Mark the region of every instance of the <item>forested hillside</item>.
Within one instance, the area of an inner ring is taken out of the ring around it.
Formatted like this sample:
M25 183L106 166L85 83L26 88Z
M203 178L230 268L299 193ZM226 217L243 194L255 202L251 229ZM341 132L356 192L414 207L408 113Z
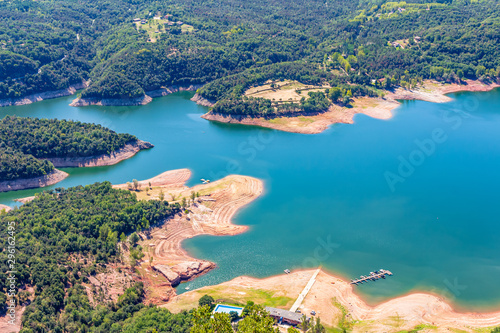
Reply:
M90 77L92 84L81 96L100 98L122 98L137 97L163 86L201 84L245 71L254 76L267 76L268 65L286 62L305 62L325 73L320 76L333 77L333 82L345 82L368 86L379 83L378 79L391 78L393 84L409 87L429 78L451 82L465 79L496 80L500 74L499 33L500 21L499 2L491 0L474 1L462 0L433 2L422 0L398 2L355 0L264 1L252 0L222 0L217 2L186 0L139 1L135 0L111 2L105 0L72 2L60 1L1 2L0 10L4 19L0 25L0 39L2 43L0 81L0 98L22 96L35 91L54 90ZM202 97L213 98L212 89L202 89ZM298 73L290 73L289 77L296 77Z
M133 14L128 10L137 8L133 1L110 1L106 0L92 1L48 1L16 0L16 1L0 1L0 16L3 20L0 24L0 98L16 98L30 94L67 88L71 85L81 83L83 79L88 79L90 72L99 58L95 48L96 41L116 27Z
M0 141L6 146L16 150L19 150L26 154L31 154L37 158L56 157L79 157L94 156L102 154L108 154L124 146L128 143L137 140L135 136L128 134L119 134L100 125L63 120L49 119L27 118L7 116L0 123Z
M0 216L0 233L4 235L14 235L16 240L15 263L17 287L21 289L26 285L34 286L36 293L34 302L29 306L23 317L23 332L49 332L74 331L83 324L102 328L98 331L108 332L115 321L122 320L140 309L144 291L141 286L137 285L122 296L116 306L100 308L91 315L89 303L85 290L81 285L90 275L94 275L101 269L101 265L118 259L117 243L120 238L159 222L179 211L178 205L171 206L165 201L138 201L135 195L129 191L112 189L111 184L107 182L42 193L36 199L5 215ZM9 242L6 236L0 240L0 266L0 301L5 301L8 282L8 253L7 249ZM79 316L60 316L63 310L78 311ZM69 294L65 295L67 289Z
M22 333L71 332L173 332L177 333L198 332L210 332L233 333L231 321L235 319L226 314L212 315L213 299L208 296L208 302L200 302L200 308L175 314L152 305L144 306L145 291L142 282L136 282L113 302L104 302L89 298L89 279L104 271L110 263L123 269L133 268L123 261L123 248L130 247L142 253L141 245L136 245L137 231L146 231L180 211L180 205L157 200L139 201L132 191L113 189L109 181L66 189L62 188L41 193L32 201L8 213L0 213L0 234L12 236L0 238L0 313L5 313L11 274L15 276L17 293L16 301L26 307L22 317ZM274 322L260 306L248 303L244 310L245 317L238 325L238 332L277 332L273 326ZM15 253L10 250L15 236Z
M0 181L6 180L23 179L45 175L55 169L51 162L44 160L40 160L31 155L22 153L22 152L13 150L9 148L0 148Z
M81 157L96 156L104 154L109 154L123 147L128 143L138 141L135 136L128 134L120 134L99 125L63 120L50 119L27 118L7 116L0 121L0 181L29 178L45 175L54 169L53 163L38 159L56 157Z

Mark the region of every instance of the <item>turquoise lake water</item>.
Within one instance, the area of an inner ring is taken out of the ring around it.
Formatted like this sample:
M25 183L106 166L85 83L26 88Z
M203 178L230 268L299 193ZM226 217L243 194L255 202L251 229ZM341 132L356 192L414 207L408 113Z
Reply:
M416 290L432 292L446 296L463 310L487 310L500 304L500 194L500 89L491 92L454 94L452 103L439 104L417 101L405 102L387 122L358 114L353 125L336 125L321 134L307 135L288 133L254 127L213 123L199 117L208 110L190 101L191 93L184 92L156 99L148 105L133 107L91 107L76 108L68 106L73 97L50 100L25 106L0 108L0 117L11 115L69 119L98 123L120 132L128 132L156 146L114 166L63 170L71 174L69 178L51 187L65 187L107 180L116 183L149 178L167 170L188 167L194 172L189 185L198 184L200 178L216 179L234 173L259 177L265 182L265 194L256 201L239 212L234 222L250 226L250 231L241 235L226 237L202 236L185 241L185 247L196 257L216 262L219 268L178 288L181 293L187 285L191 289L228 280L241 275L264 277L282 273L285 268L293 269L317 267L320 263L329 271L348 279L382 268L393 271L394 277L356 287L357 292L371 304ZM31 195L41 189L0 193L0 203L14 205L12 199Z

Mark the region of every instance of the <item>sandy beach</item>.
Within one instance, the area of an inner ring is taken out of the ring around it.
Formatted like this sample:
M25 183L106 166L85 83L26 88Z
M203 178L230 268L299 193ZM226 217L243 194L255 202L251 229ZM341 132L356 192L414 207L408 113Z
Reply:
M308 315L313 309L317 314L323 323L331 327L337 327L342 319L353 332L397 332L414 329L418 325L423 325L430 330L440 332L472 332L482 328L488 328L500 325L500 312L490 313L458 313L443 299L433 295L422 293L414 293L406 296L398 297L372 307L366 304L354 291L356 287L341 279L322 271L317 276L316 281L306 296L299 309ZM242 276L215 286L210 286L184 293L175 297L167 304L163 306L174 312L189 309L197 305L197 301L203 294L208 294L217 299L235 302L243 304L254 296L258 302L259 294L267 293L270 298L259 300L273 306L273 299L280 299L284 301L277 307L289 309L313 274L315 269L299 271L263 279ZM390 283L390 277L388 281L374 282L372 283ZM342 307L345 311L345 315L342 314Z
M398 100L420 100L438 103L443 103L451 101L451 98L445 94L463 91L488 91L500 86L499 84L484 84L478 81L465 81L464 84L443 84L433 81L426 81L423 85L413 90L409 90L398 88L392 92L388 92L383 98L372 98L368 97L354 98L352 103L352 107L348 108L333 104L326 112L312 115L304 115L288 117L278 117L270 119L259 117L236 116L220 114L215 114L210 111L201 117L208 120L225 123L233 123L258 126L289 132L307 134L317 134L322 132L328 128L333 124L340 123L353 124L353 117L357 114L364 114L373 118L380 119L390 119L392 116L392 111L401 104Z

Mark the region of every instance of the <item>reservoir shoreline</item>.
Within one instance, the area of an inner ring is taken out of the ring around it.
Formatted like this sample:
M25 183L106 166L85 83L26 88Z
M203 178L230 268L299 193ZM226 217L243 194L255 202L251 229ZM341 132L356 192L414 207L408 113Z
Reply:
M79 97L73 100L69 105L71 106L78 107L94 105L103 106L132 106L145 105L152 102L153 98L161 97L166 96L173 93L181 91L195 91L203 85L191 85L186 87L182 86L175 86L163 88L151 91L147 91L144 96L139 97L135 98L81 98Z
M16 191L20 190L37 188L49 186L57 183L68 177L68 173L62 171L55 168L53 171L43 176L24 179L9 180L0 182L0 192Z
M140 151L154 147L151 143L140 140L135 141L137 142L128 143L123 147L109 154L104 154L96 156L82 157L70 157L44 158L53 163L55 167L59 167L63 168L68 167L87 167L108 166L116 164L133 156Z
M132 157L140 151L154 147L151 143L140 140L135 142L126 144L125 146L110 154L104 154L96 156L82 157L46 158L40 158L50 161L56 168L77 167L87 167L110 166ZM51 173L43 176L24 179L19 179L3 181L0 182L0 192L15 191L29 189L46 187L57 183L65 179L69 174L55 168Z
M361 327L370 331L387 331L392 318L397 314L402 323L400 329L410 330L417 325L424 324L435 326L439 329L450 328L462 329L494 327L500 325L500 311L479 313L467 311L461 312L457 311L455 305L446 298L426 292L415 291L374 304L369 304L360 296L356 293L355 288L345 280L322 269L317 277L315 282L303 301L300 309L302 313L308 314L313 310L321 317L321 321L331 327L338 325L338 318L343 316L338 306L334 305L332 300L338 303L346 312L348 321L361 322ZM248 276L240 276L217 285L204 287L175 296L170 302L162 306L174 312L179 312L197 306L197 299L205 294L214 294L223 298L227 295L231 295L231 299L245 303L245 295L253 290L263 290L276 297L288 297L292 300L287 303L288 308L297 297L314 273L315 269L294 270L289 274L282 274L259 279Z
M23 97L12 99L0 99L0 107L15 106L27 105L32 103L39 102L44 100L58 98L73 95L77 92L75 91L88 87L88 82L85 81L80 84L72 85L68 88L52 91L37 93Z
M182 159L189 161L188 166L194 166L195 174L198 174L197 179L200 176L214 178L219 178L214 176L210 176L210 171L215 170L215 172L219 170L226 165L222 163L210 163L214 159L209 158L219 150L212 149L210 148L220 142L213 140L211 140L209 136L212 130L216 130L217 134L221 135L227 132L231 131L231 134L235 134L235 133L239 126L229 129L230 126L215 126L205 125L209 123L203 121L193 122L192 117L188 117L185 113L189 113L190 116L194 116L198 117L203 110L195 105L191 108L189 108L189 104L195 104L187 101L187 94L182 94L182 97L173 96L167 98L164 102L162 99L158 104L170 103L171 99L175 101L174 103L178 103L179 107L178 116L175 115L174 112L166 113L163 111L154 113L150 110L151 106L147 106L145 111L151 112L151 116L148 120L147 124L144 125L144 129L143 130L138 122L139 118L138 112L129 116L132 117L137 113L137 117L132 119L134 119L134 124L132 128L127 125L120 123L118 117L115 124L115 129L120 131L127 132L131 132L139 136L142 134L151 132L156 129L156 130L165 128L162 126L155 126L154 120L152 120L154 115L154 119L158 119L164 116L166 117L161 119L163 119L164 123L169 122L173 122L177 128L178 126L180 131L174 131L171 135L181 135L180 138L185 138L180 134L187 129L199 131L201 133L206 133L208 134L205 140L206 140L207 144L204 144L204 141L198 143L201 147L188 155ZM426 122L431 121L430 128L435 128L433 127L442 125L437 121L437 125L432 122L432 118L429 120L429 115L433 116L437 111L437 107L433 109L431 104L423 103L415 102L417 103L408 103L404 105L404 112L408 107L410 112L404 116L396 117L394 120L394 124L390 124L393 122L383 122L383 126L388 130L384 131L391 134L386 136L392 136L394 139L394 136L399 134L399 132L394 132L395 128L397 130L400 125L405 125L405 122L399 122L405 118L411 117L413 124L412 122L411 128L417 127L420 125L416 121L416 116L420 117L420 113L415 113L414 109L418 108L422 109L423 108L426 110L422 110L422 115ZM354 134L360 134L354 130L354 125L350 131L346 131L345 129L337 131L331 131L337 133L332 133L320 136L314 136L315 138L313 142L317 144L333 142L332 140L326 140L326 137L335 137L335 143L337 143L335 146L339 153L345 154L345 150L339 147L347 142L354 142L349 146L359 150L359 149L363 148L357 145L355 140L354 135L349 135L349 133L347 132L354 132ZM258 161L273 161L278 167L279 165L277 159L269 159L273 156L278 152L272 147L279 145L280 150L287 147L281 146L283 141L281 136L277 132L273 144L267 144L266 149L261 151L260 149L257 153ZM360 126L363 130L362 134L363 133L372 138L376 139L377 143L382 142L387 142L384 140L380 140L380 135L384 134L379 131L373 133L369 131L369 126L373 128L374 122L368 119L359 119L359 124L356 126ZM301 140L305 139L309 140L313 140L313 136L309 137L293 136L286 136L286 140L298 138L295 143L297 151L303 154L304 158L308 158L309 159L315 156L311 154L307 154L307 152L300 144L299 139ZM77 110L73 111L68 106L67 108L68 103L66 98L62 103L58 103L67 107L65 107L61 107L61 111L59 114L55 113L56 116L62 117L69 113L70 116L78 118ZM121 177L119 182L123 182L126 180L130 180L135 177L141 179L140 177L142 174L141 168L133 171L128 172L126 177ZM85 183L90 183L99 180L96 178L100 177L100 179L108 179L104 176L110 175L109 179L112 179L113 177L111 172L105 175L101 174L97 177L92 177L86 176L81 180L83 185ZM248 135L252 134L257 134L256 130L255 133L246 128L239 129L239 131L243 133L238 137L234 137L235 140L239 139L243 142L247 139ZM453 305L454 308L459 308L467 310L467 302L469 302L468 298L464 293L464 298L461 297L456 300L460 300L460 305L457 307ZM465 277L458 273L453 272L451 278L457 275L462 284L468 284L470 287L472 282ZM415 131L415 132L409 130L408 134L411 138L415 137L419 137L419 135L425 135L427 127L423 127L423 129L419 132ZM204 245L205 243L198 244L201 245L200 250L188 251L199 257L204 257ZM273 184L271 184L273 188L273 192L277 192L278 188L283 186L283 182L279 183L279 179L275 179ZM438 281L434 281L434 285L432 282L429 284L424 284L431 286L428 288L423 287L423 290L432 290L434 286L440 286L440 282L442 285L442 280ZM170 150L160 151L163 155L167 152L172 152L176 154L176 156L181 156L182 150L180 147L178 150ZM178 167L173 163L169 162L169 159L163 159L165 160L158 159L159 162L166 164L171 168ZM265 174L259 170L255 171L252 170L251 175L254 176L265 178ZM298 176L297 172L291 171L293 172L287 172L286 177L289 179L299 179L297 178L293 178ZM241 224L254 225L244 216L247 214L242 214L241 219ZM395 279L399 276L406 278L404 270L397 270ZM340 185L343 185L341 177L332 177L331 179ZM247 155L244 155L243 158L238 158L238 155L235 155L236 162L241 163L241 161L246 161ZM459 100L466 100L469 98L464 95L459 95L455 97ZM233 142L232 144L228 145L228 150L232 149L241 141L236 141L236 143ZM248 166L244 164L245 168L242 173L249 174L249 167L253 167L253 165ZM31 106L29 106L30 112L33 108L33 114L36 115L35 111L36 112L40 112L39 108L34 108ZM86 116L93 113L98 114L98 108L95 108L95 110L87 110L89 111ZM225 268L222 266L227 264L221 258L220 262L221 268L220 266L221 271ZM206 161L207 165L206 167L197 167L200 165L200 161ZM367 290L366 296L371 297L371 293L368 288L364 288L359 290ZM155 158L159 158L155 148L155 154L146 154L149 156L155 156ZM364 265L359 263L354 265L359 271L359 266L367 267ZM241 271L241 273L246 274L254 274L250 267L248 273ZM219 260L214 260L212 256L208 255L206 256L216 263ZM394 272L395 267L392 265L388 265L385 268L393 269ZM362 140L363 144L363 147L366 147L367 140ZM306 164L299 162L298 160L297 164L302 167ZM279 155L281 159L286 159L286 155ZM133 165L135 163L127 164L126 169L130 169L129 165ZM477 216L477 213L473 216L481 220L481 216ZM108 112L106 121L109 121L110 114ZM192 156L196 154L196 158L189 159L189 156ZM363 158L370 160L371 157L369 155ZM440 218L439 221L444 221L443 217L439 214ZM99 122L99 118L93 118L95 122ZM485 296L484 299L490 300L491 297ZM310 177L307 172L307 170L304 170L306 176ZM396 297L401 297L398 295L406 295L403 293L399 293ZM495 101L497 100L495 96L497 96L497 91L494 94ZM138 166L140 168L144 167L143 163ZM397 226L389 224L393 229ZM23 110L19 110L19 112L26 112L23 107ZM145 114L141 113L140 117L143 118ZM343 172L342 167L339 167L339 171ZM397 292L388 294L390 297ZM494 113L489 113L492 117L496 114ZM413 192L407 193L403 192L403 194L413 194ZM332 215L327 215L327 218L332 218ZM279 223L279 218L275 218L277 223ZM422 277L422 282L426 283L425 279ZM481 278L482 284L486 279ZM496 295L493 289L492 291L492 295ZM321 218L324 218L323 215L317 215ZM325 161L329 161L333 163L334 159ZM259 214L259 209L254 213ZM193 135L190 133L190 136L185 136L189 138ZM325 140L319 140L322 136ZM286 193L280 193L280 195L286 195ZM412 291L412 293L418 292L418 290ZM402 131L408 130L403 127ZM428 209L435 209L435 207L431 207ZM154 137L154 134L151 138L151 142ZM274 205L275 204L271 199L271 203ZM423 265L417 262L416 265ZM114 122L114 117L110 119ZM130 117L127 122L131 122ZM452 140L450 140L450 144L453 144ZM415 179L419 179L417 174ZM216 275L220 273L212 272ZM206 277L202 277L204 282ZM225 159L226 154L222 155ZM159 105L163 108L165 105ZM493 118L489 120L493 120L497 118ZM314 163L318 163L313 161L310 163ZM432 163L430 159L428 163L429 163ZM429 168L433 165L429 164ZM164 194L168 197L168 193ZM259 208L262 210L264 206ZM432 262L428 265L432 266ZM259 229L256 226L255 230ZM197 240L196 244L200 243L199 242ZM227 243L231 246L232 243ZM352 274L347 274L348 277ZM474 304L474 299L471 304ZM347 156L351 156L352 155L347 154ZM254 212L252 208L252 215ZM40 114L45 115L43 112ZM72 186L75 182L71 183ZM154 102L153 106L156 106ZM373 135L374 133L379 135ZM159 140L156 137L155 140ZM159 146L158 149L162 149ZM394 153L391 150L390 153ZM388 162L391 162L390 158ZM80 182L80 179L76 180ZM405 191L408 189L405 187ZM263 202L268 200L262 200ZM363 235L361 235L361 236L363 240ZM406 235L402 235L403 238ZM456 237L460 237L457 234ZM396 287L395 290L399 290ZM478 297L476 300L480 300ZM428 109L429 112L425 111ZM491 109L494 111L496 109ZM227 136L222 136L225 138ZM143 179L148 177L143 177ZM287 179L287 184L289 181ZM409 280L412 282L414 280ZM116 172L116 169L113 170ZM311 189L314 191L314 188ZM408 240L411 242L411 239ZM155 174L159 172L155 172ZM198 253L202 253L202 255ZM293 267L292 265L289 266ZM222 240L224 242L223 238Z
M500 87L500 84L496 83L485 84L481 82L469 80L464 82L464 84L443 84L433 81L427 81L420 87L416 89L410 90L399 88L389 92L382 98L364 97L354 98L351 107L344 107L339 105L333 104L323 113L274 117L272 118L214 113L210 111L201 116L203 119L223 123L250 125L257 126L289 132L304 134L318 134L329 128L331 125L339 123L350 124L354 123L353 117L357 114L364 114L373 118L386 120L392 118L392 111L401 105L400 100L419 100L437 103L446 103L452 100L447 94L459 92L485 92ZM204 104L203 98L200 97L194 100L202 100Z

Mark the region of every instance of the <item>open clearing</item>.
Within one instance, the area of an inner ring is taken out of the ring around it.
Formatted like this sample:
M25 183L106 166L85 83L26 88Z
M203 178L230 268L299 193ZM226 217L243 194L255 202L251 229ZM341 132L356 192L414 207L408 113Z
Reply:
M148 41L153 43L156 42L159 36L164 33L170 33L169 31L170 27L180 27L182 33L188 33L194 31L194 27L190 25L186 24L178 24L177 22L173 22L168 20L155 17L154 19L149 19L144 25L140 22L135 22L136 28L138 31L142 29L146 31L149 37Z
M257 87L253 87L247 90L244 95L250 97L258 97L268 99L276 103L283 102L299 102L304 97L308 97L307 93L313 91L323 91L331 87L328 85L320 86L308 85L295 81L286 80L284 81L269 81L265 84Z

